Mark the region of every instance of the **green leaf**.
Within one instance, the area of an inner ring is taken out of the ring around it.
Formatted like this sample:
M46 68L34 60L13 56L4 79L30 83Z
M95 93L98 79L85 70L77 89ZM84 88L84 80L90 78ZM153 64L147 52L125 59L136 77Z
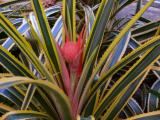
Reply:
M10 72L15 75L20 76L27 76L33 78L37 78L32 74L34 73L30 72L28 68L27 68L17 59L9 52L4 48L1 46L0 47L0 63Z
M71 40L76 41L76 31L77 33L76 28L76 0L63 0L63 15L65 22L66 25L68 29Z
M61 71L61 69L59 59L58 53L56 48L56 44L54 38L52 36L50 27L48 22L43 8L39 1L40 0L32 0L32 5L34 12L35 13L39 28L40 31L43 39L44 51L50 64L51 65L54 72L57 73Z
M142 0L138 0L137 2L136 13L138 13L142 6Z
M109 56L111 52L112 52L114 48L120 41L126 33L127 31L128 33L128 31L135 23L141 16L149 7L154 1L155 0L150 0L136 15L128 22L124 28L124 29L121 30L121 31L116 37L108 48L103 55L100 61L97 66L96 65L95 71L93 75L95 76L95 75L101 67L102 67L106 60Z
M160 79L156 80L153 84L151 88L148 92L149 92L147 106L147 111L150 112L157 110L159 105L159 100L160 96L159 92L160 88L160 80L158 80Z
M57 84L53 77L51 75L39 60L34 52L32 48L28 42L26 40L17 30L4 15L0 13L0 26L14 41L19 48L20 48L21 52L23 52L23 54L25 54L29 60L34 66L42 76L47 78L47 80L51 81L56 84Z
M35 94L36 88L34 85L30 84L27 91L24 99L21 107L21 110L27 110L28 106L29 106L34 94Z
M160 23L160 20L152 22L145 24L144 25L144 26L136 28L132 30L132 35L136 35L135 36L139 34L144 32L153 30L154 28L154 30L158 28L156 27L159 27Z
M107 72L100 76L100 77L96 84L94 85L93 86L90 93L87 94L89 94L87 98L85 95L86 99L87 100L88 100L86 104L85 102L85 107L87 107L87 103L89 103L90 99L92 99L95 94L96 94L97 90L107 82L108 78L110 78L112 76L119 70L129 63L147 50L155 46L160 44L160 36L156 37L155 37L150 40L144 44L137 48L125 57L121 59L122 60L117 63L107 71Z
M154 36L160 24L160 21L155 21L157 22L152 22L145 24L141 27L136 28L132 30L132 37L136 39L138 41L143 42L149 39Z
M142 108L139 104L138 101L135 100L137 99L131 98L127 104L126 108L127 108L134 114L131 116L141 114L143 113L143 109Z
M150 93L157 97L158 98L160 98L160 93L157 91L151 89L150 91L149 89L149 93Z
M15 109L2 103L0 103L0 113L5 114L3 113L9 112L14 110Z
M157 111L151 112L138 115L132 117L125 120L159 120L160 116L160 111L159 110Z
M132 3L136 1L137 0L122 0L118 3L120 4L118 8L112 16L112 18L116 16L115 15L119 12L124 8Z
M105 109L104 106L107 108L113 100L114 99L115 99L120 92L121 91L123 90L125 86L128 86L132 84L136 79L136 78L149 68L154 62L156 62L159 57L160 51L159 52L160 46L159 44L158 46L157 46L152 49L147 51L143 57L142 57L127 71L124 76L121 77L112 87L107 93L104 97L100 104L97 107L97 108L94 113L96 117L98 117L102 114Z
M4 98L9 101L9 102L14 104L14 107L12 108L17 107L21 107L23 101L25 96L25 92L18 87L13 87L5 89L4 89L0 91L1 98ZM38 106L37 105L37 101L36 101L32 99L31 103L30 104L29 108L33 110L39 110ZM23 87L24 89L24 86L19 86L22 88ZM1 100L0 102L2 102Z
M93 26L89 37L87 41L85 52L85 57L86 61L88 60L95 47L99 46L103 37L103 35L105 31L106 24L108 21L109 20L112 9L111 9L114 3L114 1L112 0L103 0L101 3L100 8L99 6L98 12L96 18L96 19Z
M12 111L5 114L1 117L1 120L7 120L5 119L10 120L14 120L29 119L34 119L32 118L43 119L41 118L48 120L55 120L53 118L49 116L45 113L33 111L28 111L30 110L26 111L21 110L17 111L19 110L15 111Z
M90 68L94 67L93 66L92 62L93 63L94 62L98 48L95 48L95 49L87 62L84 66L82 73L77 86L76 89L74 98L75 97L78 101L80 97L80 96L83 91L83 89L87 80L89 79L87 79L88 77L89 75L90 77L89 72L91 74Z
M89 6L83 6L83 7L85 14L85 23L88 23L88 25L86 25L87 32L86 37L87 35L87 39L90 34L91 30L93 26L94 20L95 22L95 17L93 9Z
M24 84L32 84L43 88L46 92L47 93L50 95L52 100L55 104L54 104L60 116L63 120L74 120L72 119L71 106L68 98L60 88L50 82L42 80L38 80L38 81L28 78L22 77L11 77L9 78L1 78L0 81L0 89L2 89L10 87L17 85Z
M117 118L117 117L122 110L129 101L134 94L138 89L142 83L145 79L148 74L149 70L148 69L146 73L146 70L145 73L144 73L138 77L137 78L131 85L124 87L124 89L122 90L114 101L107 110L103 117L103 119L108 119L108 120Z
M33 97L32 102L34 98L35 99L39 102L39 104L42 109L42 111L44 111L55 119L58 120L59 119L59 115L57 113L55 106L54 107L50 99L47 94L43 91L41 89L37 88Z
M14 95L14 99L15 98L19 99L22 103L20 105L21 107L26 96L25 92L20 88L28 89L25 87L27 86L18 86L20 87L15 86L17 87L12 87L7 89L10 93ZM35 98L32 98L32 102L31 100L29 103L28 109L29 108L33 110L39 110L39 106L37 106L37 102L39 101L35 100ZM6 89L5 90L6 92Z
M105 64L103 67L103 70L102 68L101 73L103 73L107 71L108 71L109 67L110 68L119 61L120 61L123 56L125 53L128 46L129 40L130 42L131 32L130 31L126 33L124 37L123 37L119 43L119 44L116 45L115 48L110 55Z
M113 50L114 50L115 47L126 33L134 24L141 16L149 7L154 1L155 0L150 0L138 13L134 16L124 28L116 37L108 48L103 55L101 59L95 68L91 77L88 81L87 85L86 83L86 88L85 88L81 98L80 105L81 103L80 107L86 100L86 96L89 89L92 84L94 78L98 72L104 64Z
M76 120L94 120L96 119L92 116L88 117L81 117Z

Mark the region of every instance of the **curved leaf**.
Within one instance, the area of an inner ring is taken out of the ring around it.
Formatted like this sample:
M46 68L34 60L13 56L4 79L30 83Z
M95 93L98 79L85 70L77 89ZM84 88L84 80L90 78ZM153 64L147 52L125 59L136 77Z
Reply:
M41 74L41 75L46 77L49 81L51 81L56 84L56 82L50 74L51 73L48 73L46 69L38 59L32 48L28 42L26 40L17 30L9 21L5 16L0 13L0 25L9 36L12 37L15 42L23 53L27 56L30 61L34 66ZM28 50L29 49L31 50Z
M148 107L147 105L148 112L151 112L157 110L159 105L159 98L153 94L151 93L149 93L148 98L148 105L147 103ZM160 80L158 80L152 85L151 90L159 91L160 89Z
M151 0L136 14L129 22L128 24L127 22L127 24L116 37L107 50L106 50L97 66L96 65L95 72L96 74L97 72L101 67L101 65L102 67L104 63L109 56L109 55L113 50L115 46L119 43L122 38L135 23L140 17L150 6L154 1L155 0ZM93 75L95 75L94 73Z
M23 35L29 30L29 26L26 21L27 20L23 20L22 25L21 24L19 28L18 26L18 31ZM11 50L14 45L15 45L14 40L11 39L13 38L9 38L1 45L9 51L10 50Z
M112 9L111 9L113 5L114 1L112 0L103 0L101 3L100 8L99 6L98 12L96 16L96 18L92 29L89 37L87 41L85 52L85 59L88 60L91 54L96 46L100 46L98 45L100 44L105 30L106 24L108 21L109 20Z
M134 115L142 114L143 112L142 108L141 107L137 101L134 99L132 97L128 103L128 108L129 106L131 110Z
M115 47L115 48L108 59L107 60L104 66L103 67L102 71L100 72L102 73L106 72L106 71L119 61L120 61L123 56L125 53L128 46L129 41L130 41L131 34L130 30L129 32L127 32L123 38L121 40Z
M143 73L143 74L136 78L135 83L134 81L131 85L127 85L127 87L124 87L124 88L119 94L115 100L110 106L109 109L108 108L105 114L104 113L103 119L108 119L108 120L117 118L117 117L122 110L128 102L133 95L137 90L145 79L148 74L149 70L146 71L148 72Z
M127 120L159 120L160 116L160 111L154 111L156 112L151 112L142 114L140 115L134 116L130 118L126 119Z
M28 69L29 68L27 68L17 59L9 52L1 46L0 47L0 63L10 72L15 75L22 76L27 76L32 78L36 78L35 77Z
M14 108L13 110L13 108L2 103L0 103L0 113L5 114L3 113L9 112L15 110Z
M25 119L29 119L38 118L36 119L42 118L48 120L54 120L54 119L47 115L47 114L39 112L31 111L27 111L19 110L21 111L16 110L18 111L12 111L5 114L1 117L1 120L7 120L5 119L9 120L7 119L12 120L18 120Z
M34 10L35 16L36 14L36 20L37 18L39 28L43 39L43 43L44 45L45 51L44 51L48 59L50 64L52 67L53 71L57 73L61 71L59 59L58 52L57 52L55 40L53 39L49 25L49 24L45 15L45 13L43 9L41 4L40 4L39 0L32 0L32 6Z
M86 88L85 88L81 98L80 106L82 106L82 104L84 104L85 99L86 101L86 96L88 91L92 84L94 78L100 69L104 64L113 50L114 50L115 47L126 33L135 23L141 16L149 7L154 1L155 0L150 0L135 16L127 23L123 30L119 33L111 44L108 48L103 55L101 59L95 68L93 73L90 79L89 78L87 85L86 83ZM102 33L99 30L97 31L100 33ZM97 34L96 35L97 37Z
M93 11L91 7L90 9L90 6L84 6L83 9L84 7L85 15L85 23L87 23L87 38L88 38L91 32L91 30L93 26L95 20L95 16Z
M99 80L97 82L92 88L91 92L89 94L89 98L91 98L91 95L93 97L100 86L104 85L106 81L107 81L109 77L113 75L120 69L126 65L137 57L143 53L147 50L159 44L160 44L160 36L156 37L155 37L151 40L144 44L140 47L139 47L125 57L119 62L112 67L107 72L100 76Z
M104 110L104 105L107 109L107 105L108 107L114 98L115 99L117 95L118 95L120 91L124 89L124 86L128 86L132 84L134 81L135 83L135 79L145 71L154 63L156 62L159 56L160 52L160 50L158 53L158 51L160 48L160 46L156 46L156 47L152 49L147 51L145 55L136 62L129 70L129 71L126 72L125 75L120 78L113 86L108 92L105 96L101 102L97 107L97 109L96 109L94 114L96 115L94 116L99 116ZM103 109L102 107L103 105Z
M41 87L44 88L44 89L52 98L55 103L55 105L57 109L60 116L63 120L67 119L68 120L72 120L71 107L70 103L67 97L62 90L55 85L50 82L49 82L42 80L38 80L38 81L30 79L31 78L19 77L12 77L8 78L1 78L0 81L0 89L4 89L4 88L13 86L23 84L28 84L26 83L36 85ZM57 101L59 102L56 102Z

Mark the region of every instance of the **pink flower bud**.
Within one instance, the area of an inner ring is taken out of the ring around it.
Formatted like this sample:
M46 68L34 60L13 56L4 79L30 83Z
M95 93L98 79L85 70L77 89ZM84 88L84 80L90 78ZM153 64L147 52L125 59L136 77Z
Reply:
M66 40L66 41L62 47L61 46L61 51L62 55L67 63L68 63L70 72L78 74L77 75L77 77L80 77L82 70L82 63L83 65L82 56L83 52L84 38L85 28L83 28L78 38L78 41L76 42L71 41L67 35Z
M62 52L62 54L67 63L71 63L75 62L76 58L80 55L80 50L81 52L80 45L79 47L78 43L74 43L74 42L67 41L64 45L61 50Z

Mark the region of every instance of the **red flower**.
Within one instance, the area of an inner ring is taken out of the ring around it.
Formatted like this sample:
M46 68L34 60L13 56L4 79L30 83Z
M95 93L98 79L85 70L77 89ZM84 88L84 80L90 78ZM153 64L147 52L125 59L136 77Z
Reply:
M75 62L75 61L78 57L80 53L81 49L79 43L78 45L78 41L77 43L69 41L67 41L64 45L61 50L62 50L62 52L63 56L67 63L71 63Z
M78 77L81 75L82 69L82 59L83 47L84 31L83 29L81 33L82 34L80 34L77 42L70 41L68 36L66 39L66 41L64 45L62 46L61 51L63 56L65 60L69 65L70 72L76 73Z

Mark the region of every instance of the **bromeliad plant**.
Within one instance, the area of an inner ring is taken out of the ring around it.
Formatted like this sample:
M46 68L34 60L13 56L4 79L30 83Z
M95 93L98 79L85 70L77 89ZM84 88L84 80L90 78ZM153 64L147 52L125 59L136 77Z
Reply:
M90 26L89 22L84 24L80 33L78 35L76 24L77 17L76 14L76 0L63 0L62 15L63 20L62 35L62 43L58 44L52 34L42 6L38 0L31 0L35 16L37 21L40 34L37 34L30 24L30 29L32 36L38 44L39 52L35 52L33 47L18 31L4 15L0 12L0 26L12 39L16 45L20 50L22 55L19 59L15 58L9 51L2 46L0 46L0 63L8 70L10 74L1 74L0 83L0 93L7 102L0 104L0 112L3 114L1 118L2 120L9 119L15 120L22 119L36 119L59 120L70 120L81 119L90 116L88 119L96 119L107 120L120 119L121 117L120 113L126 113L125 107L130 100L133 101L132 97L144 80L155 62L159 59L160 50L160 38L159 34L153 37L145 43L141 45L125 56L124 55L129 41L131 37L130 29L154 1L155 0L150 0L125 26L116 36L100 58L99 57L99 50L105 34L106 26L113 12L112 7L117 1L109 0L102 0L93 25L90 32L89 30ZM129 118L126 119L131 120L136 119L134 120L149 118L156 119L157 116L160 116L160 111L154 111L156 112L147 113ZM114 80L114 75L120 70L134 60L134 65L123 75L116 80Z

